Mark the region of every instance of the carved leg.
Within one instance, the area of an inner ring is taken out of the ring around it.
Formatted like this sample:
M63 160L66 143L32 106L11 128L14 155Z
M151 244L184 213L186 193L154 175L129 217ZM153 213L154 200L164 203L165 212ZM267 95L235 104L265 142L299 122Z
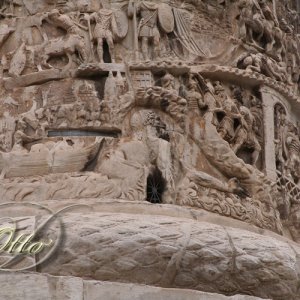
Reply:
M115 56L114 45L112 37L110 37L107 39L108 47L109 45L109 50L112 62L113 63L115 63Z
M259 146L258 144L259 148L257 147L256 146L252 154L252 165L255 166L259 157L261 150L260 144Z
M142 37L142 46L141 48L144 60L149 61L150 59L149 60L148 49L148 38L146 37Z
M103 40L102 38L98 38L97 41L97 52L99 59L100 63L104 63L103 56Z
M275 42L275 41L272 35L270 34L272 36L268 36L270 37L266 40L269 40L267 43L265 48L266 52L266 53L271 54L273 50Z
M249 28L248 29L248 38L249 36L248 40L249 38L249 43L253 44L254 43L253 34L253 30Z
M224 128L220 128L219 130L218 128L218 132L220 136L223 140L226 140L227 132L228 131Z
M160 38L159 31L154 37L153 41L154 49L154 59L160 58L161 57L160 44Z
M5 178L6 172L6 170L7 172L6 167L2 167L4 168L1 170L0 178L1 180Z
M242 41L246 42L247 40L247 30L246 25L245 23L241 23L240 25L239 32L239 37Z
M247 133L243 130L239 130L241 131L237 133L235 142L234 143L232 146L232 150L234 151L235 155L244 143L246 141L246 137Z

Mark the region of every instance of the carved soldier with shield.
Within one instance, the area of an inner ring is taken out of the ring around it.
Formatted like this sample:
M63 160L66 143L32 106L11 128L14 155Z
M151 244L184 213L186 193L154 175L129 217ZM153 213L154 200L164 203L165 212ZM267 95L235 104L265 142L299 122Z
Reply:
M151 44L153 47L153 58L155 59L160 57L160 38L161 38L158 26L159 23L160 29L167 33L171 33L174 29L174 18L173 14L172 9L169 5L165 4L158 4L147 1L142 1L136 3L130 0L129 5L128 11L129 17L134 17L134 29L136 42L134 47L138 48L138 40L141 40L141 50L143 58L146 62L150 60L149 49ZM140 20L138 23L136 20L138 15L140 16ZM135 49L136 51L139 49Z
M120 11L114 11L108 8L103 7L98 11L86 16L88 22L91 40L96 40L97 44L97 53L100 63L104 63L104 57L103 44L105 40L108 45L110 57L112 62L115 63L115 58L114 41L119 39L123 39L127 35L128 29L128 21L125 14ZM95 27L92 33L90 21L95 22Z

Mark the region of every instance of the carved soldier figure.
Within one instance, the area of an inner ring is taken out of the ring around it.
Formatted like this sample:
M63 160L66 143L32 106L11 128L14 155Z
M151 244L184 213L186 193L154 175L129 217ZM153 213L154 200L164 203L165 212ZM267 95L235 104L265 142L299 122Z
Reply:
M276 148L276 154L277 168L283 175L285 172L285 167L286 163L285 161L287 157L287 152L285 140L286 139L287 127L286 113L282 107L277 107L275 110L275 124L276 128L275 135L276 139L274 140Z
M227 96L226 92L224 88L220 82L221 81L215 81L213 84L214 92L218 107L222 107L224 101L226 100Z
M236 136L235 134L234 142L232 147L234 152L237 153L240 148L245 144L248 148L253 149L252 156L252 165L255 165L258 159L259 155L261 151L261 147L256 136L255 132L257 131L254 117L248 108L244 106L240 106L240 112L242 116L240 120L240 124L236 131Z
M286 54L287 63L287 67L292 78L291 78L294 83L298 82L299 76L299 62L300 64L299 48L297 42L297 36L291 33L287 33L286 36L286 42L285 44L287 53Z
M197 81L196 80L192 74L190 74L189 79L187 86L187 89L184 90L182 96L187 100L188 106L188 107L198 113L199 109L207 109L209 104L205 103L203 95L200 92L200 88Z
M163 76L161 80L162 86L165 89L173 92L177 94L176 88L175 85L175 80L174 76L168 73L167 74Z
M246 69L246 71L254 71L262 74L272 78L279 81L286 82L288 81L288 78L285 64L282 62L278 63L273 60L265 55L261 53L254 54L252 53L246 53L248 54L243 54L238 60L237 67L242 69Z
M288 125L288 131L286 137L286 142L285 140L288 155L287 158L287 162L286 166L287 170L287 175L294 179L300 180L300 142L297 128L293 123L289 122Z
M113 20L113 11L109 9L103 8L96 12L94 13L89 16L87 14L86 18L90 21L94 21L96 24L94 31L94 38L96 39L97 43L97 52L99 60L102 64L104 62L103 51L103 42L106 41L108 45L111 58L111 59L114 64L115 60L114 46L113 35L113 30L112 26Z
M64 14L60 14L59 10L55 9L54 9L48 13L46 19L49 23L54 25L65 30L67 33L72 34L76 34L80 35L80 32L76 24L75 23L68 15Z
M239 21L239 34L240 38L246 42L252 43L254 42L253 37L253 33L259 33L261 36L263 33L263 26L261 18L260 8L257 2L253 0L241 0L238 2L238 6L240 10Z
M216 109L215 112L225 113L224 114L224 116L217 128L217 129L219 133L222 138L230 143L233 139L235 136L235 120L240 120L241 116L236 105L233 100L228 97L224 100L223 105L224 106L220 109Z
M154 3L147 1L143 1L136 4L136 14L140 14L141 18L137 28L138 34L139 39L141 39L142 46L141 48L143 59L147 61L150 60L149 53L149 45L152 41L154 49L154 56L155 58L160 56L160 49L159 45L160 41L160 35L157 24L158 24L158 5ZM132 0L131 0L129 4L129 9L134 5Z

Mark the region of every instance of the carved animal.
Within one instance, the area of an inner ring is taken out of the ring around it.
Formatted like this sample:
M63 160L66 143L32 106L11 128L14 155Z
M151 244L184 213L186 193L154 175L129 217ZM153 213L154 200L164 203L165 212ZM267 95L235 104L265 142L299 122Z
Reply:
M53 67L46 62L52 57L66 55L68 58L68 64L64 68L65 71L70 69L72 65L73 59L72 55L73 55L77 52L79 55L82 62L87 62L87 56L84 42L83 38L78 35L71 34L66 37L52 40L45 44L44 48L42 52L42 58L41 62L43 66L46 66L51 68Z

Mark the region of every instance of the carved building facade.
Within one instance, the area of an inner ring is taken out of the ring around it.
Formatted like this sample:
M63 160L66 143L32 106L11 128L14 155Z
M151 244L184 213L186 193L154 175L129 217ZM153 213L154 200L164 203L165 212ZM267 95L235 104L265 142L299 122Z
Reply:
M61 282L70 288L56 287L57 294L50 299L139 299L139 293L148 299L184 299L203 299L300 299L300 54L299 0L255 0L72 0L13 0L0 2L0 172L0 208L8 202L20 205L34 203L55 211L71 205L81 205L76 211L62 215L65 231L65 237L54 258L36 267L35 273L1 274L0 281L19 279L17 285L30 284L30 276L42 282L43 293L52 294L44 280ZM39 216L24 210L23 218L33 218L38 225ZM17 299L11 288L4 299ZM123 295L113 296L113 288L119 288ZM128 284L134 284L135 292L128 289ZM28 291L33 299L41 299Z

